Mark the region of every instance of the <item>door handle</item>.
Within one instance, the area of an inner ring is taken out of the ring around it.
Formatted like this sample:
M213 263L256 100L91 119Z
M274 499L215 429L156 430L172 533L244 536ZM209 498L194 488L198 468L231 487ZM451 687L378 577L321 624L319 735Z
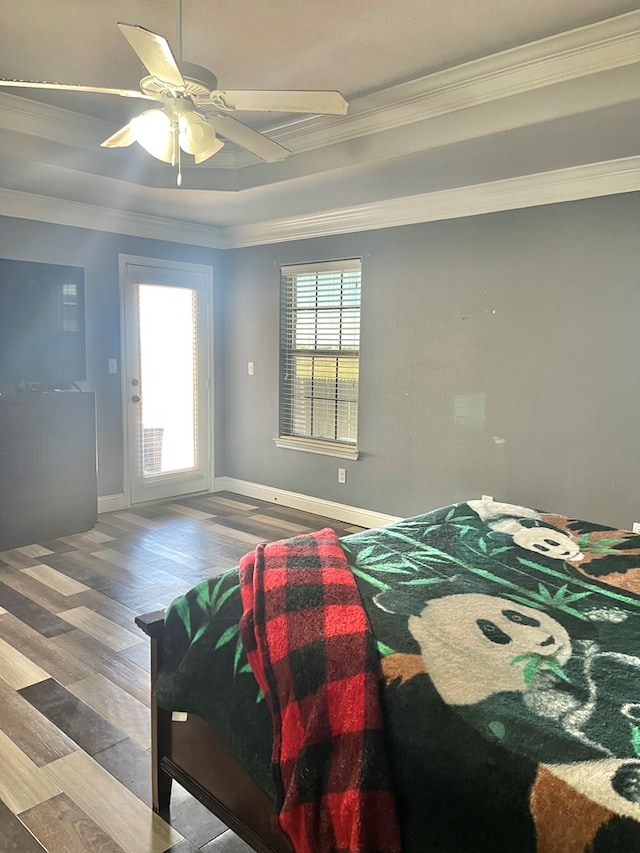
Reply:
M141 397L137 395L132 395L131 400L132 402L137 403L141 402Z

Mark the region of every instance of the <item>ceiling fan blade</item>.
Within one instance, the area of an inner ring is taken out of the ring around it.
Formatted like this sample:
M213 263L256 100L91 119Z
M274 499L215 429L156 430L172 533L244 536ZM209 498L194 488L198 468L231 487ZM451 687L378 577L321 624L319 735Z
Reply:
M208 118L215 131L228 140L238 145L266 162L275 162L285 159L291 152L283 146L260 133L225 115L215 115Z
M107 139L101 143L101 147L107 147L111 148L120 147L127 147L137 140L129 123L123 127Z
M235 110L247 110L336 115L343 115L347 113L348 104L340 93L335 91L297 91L237 90L219 90L212 93L207 101L219 106L224 109ZM196 99L196 103L202 105L203 101Z
M184 90L185 82L176 62L175 58L167 41L164 37L156 34L140 26L123 23L118 23L119 28L150 74L158 80L170 86L180 90Z
M158 100L157 98L147 95L139 90L130 90L74 84L66 84L35 81L12 80L0 79L0 87L15 88L30 88L48 90L69 91L73 91L102 94L110 94L123 97L147 99L148 100Z

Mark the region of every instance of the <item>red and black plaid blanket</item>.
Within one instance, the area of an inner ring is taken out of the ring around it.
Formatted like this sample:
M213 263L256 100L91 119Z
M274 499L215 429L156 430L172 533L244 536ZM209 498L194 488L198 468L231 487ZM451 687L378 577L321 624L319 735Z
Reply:
M380 704L381 672L376 646L354 578L334 531L326 529L311 534L260 546L241 561L239 572L244 615L240 624L241 637L252 669L265 696L274 722L272 760L278 791L278 823L291 840L296 853L386 853L400 850L400 837L386 756L382 713Z

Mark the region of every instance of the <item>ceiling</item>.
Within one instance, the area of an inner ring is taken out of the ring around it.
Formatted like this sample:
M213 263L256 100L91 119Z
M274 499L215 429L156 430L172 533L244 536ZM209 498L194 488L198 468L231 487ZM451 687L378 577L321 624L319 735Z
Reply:
M239 112L236 117L274 138L293 152L284 162L266 164L230 144L204 164L184 166L183 187L177 188L175 171L138 148L102 149L99 143L148 106L140 99L0 88L0 213L222 247L243 245L441 218L640 189L640 9L637 0L535 0L212 0L182 0L182 51L184 58L213 70L222 89L338 89L350 103L346 117L285 116ZM176 0L27 0L0 0L0 77L135 89L144 72L138 59L116 26L118 21L143 25L177 45Z

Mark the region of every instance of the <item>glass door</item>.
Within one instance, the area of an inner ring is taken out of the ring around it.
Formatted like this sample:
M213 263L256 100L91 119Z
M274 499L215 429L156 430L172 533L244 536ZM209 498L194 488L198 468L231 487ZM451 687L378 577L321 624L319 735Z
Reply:
M174 264L152 260L121 258L121 279L123 283L127 453L131 502L135 503L209 490L210 455L209 440L210 311L211 268L187 264Z

